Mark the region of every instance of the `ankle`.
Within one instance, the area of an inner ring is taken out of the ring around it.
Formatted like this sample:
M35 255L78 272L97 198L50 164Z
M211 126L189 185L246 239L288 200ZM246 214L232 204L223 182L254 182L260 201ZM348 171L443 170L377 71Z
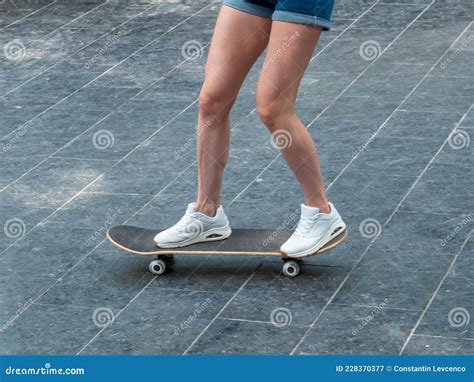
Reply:
M319 202L320 203L307 203L305 204L309 207L318 208L320 212L320 213L329 214L331 213L331 208L328 202L327 201L323 203Z
M220 204L212 203L207 202L203 203L198 202L196 208L196 212L199 212L209 217L215 217L218 207L219 209Z

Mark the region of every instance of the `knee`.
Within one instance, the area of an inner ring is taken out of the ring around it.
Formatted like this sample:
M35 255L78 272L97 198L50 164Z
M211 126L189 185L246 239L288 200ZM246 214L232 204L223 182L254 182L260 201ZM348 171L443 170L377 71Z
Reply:
M213 89L203 86L200 92L199 97L199 107L200 113L206 116L213 118L219 118L228 114L232 105L232 98L225 94L225 92L223 91Z
M261 90L257 92L257 99L256 99L258 115L267 128L271 129L278 124L278 122L286 115L290 113L288 102L275 91Z

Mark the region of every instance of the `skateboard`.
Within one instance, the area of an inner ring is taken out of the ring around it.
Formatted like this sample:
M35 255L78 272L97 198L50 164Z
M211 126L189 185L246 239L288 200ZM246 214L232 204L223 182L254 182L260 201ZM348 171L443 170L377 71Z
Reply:
M233 229L230 237L223 240L198 243L189 245L185 247L169 248L161 248L156 245L153 239L160 231L125 225L118 225L110 228L107 233L108 240L116 247L125 252L143 256L156 256L157 258L149 263L149 271L155 275L162 275L166 270L174 255L194 255L255 256L270 256L282 258L284 262L282 268L283 274L288 277L294 277L299 275L301 258L289 258L279 250L280 246L289 238L292 232L287 230L255 229ZM316 255L333 248L342 242L347 237L347 229L345 229L318 251L305 257Z

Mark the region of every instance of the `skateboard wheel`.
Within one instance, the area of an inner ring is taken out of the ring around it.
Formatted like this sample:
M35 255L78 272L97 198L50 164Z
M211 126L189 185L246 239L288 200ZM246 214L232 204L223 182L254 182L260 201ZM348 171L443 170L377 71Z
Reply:
M159 259L158 259L150 262L149 267L150 272L155 275L162 275L166 270L166 264L163 260Z
M283 265L282 271L283 269L283 274L288 277L295 277L299 274L300 270L299 263L298 265L297 261L291 260L290 261L286 261Z

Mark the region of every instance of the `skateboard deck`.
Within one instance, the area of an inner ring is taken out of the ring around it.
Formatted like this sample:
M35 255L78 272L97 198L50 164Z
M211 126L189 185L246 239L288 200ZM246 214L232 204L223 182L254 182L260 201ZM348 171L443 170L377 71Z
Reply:
M157 256L158 258L150 263L150 271L158 275L164 273L168 263L174 255L191 255L196 254L250 256L270 256L281 257L284 261L283 273L288 276L293 277L299 273L298 259L289 258L279 250L280 246L290 237L292 232L288 230L264 229L233 229L230 237L223 240L198 243L189 245L185 247L169 248L161 248L156 245L153 239L160 231L125 225L119 225L110 228L107 233L108 240L117 248L128 253L143 256ZM317 252L306 256L313 256L324 252L340 244L347 237L347 229L333 239Z

